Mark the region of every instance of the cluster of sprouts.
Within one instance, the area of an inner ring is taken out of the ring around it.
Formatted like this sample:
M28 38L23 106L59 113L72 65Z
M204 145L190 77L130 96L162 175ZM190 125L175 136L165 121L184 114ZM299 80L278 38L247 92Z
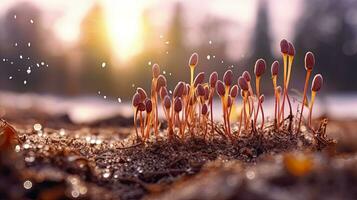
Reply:
M193 53L190 58L188 63L190 70L190 82L186 83L182 81L178 82L171 96L168 92L166 77L160 73L160 68L158 64L152 65L152 77L151 92L150 96L141 88L137 88L132 100L132 104L134 108L134 124L137 138L145 140L149 139L151 132L158 138L159 130L159 111L158 107L161 105L167 123L167 135L168 139L179 138L183 140L189 135L206 137L222 130L221 135L232 141L242 134L247 134L251 132L264 132L268 126L265 125L265 118L263 105L265 98L260 89L261 79L266 72L267 65L264 59L258 59L255 64L254 69L254 79L248 71L244 71L237 80L234 80L232 70L227 70L220 81L217 72L211 73L206 83L205 80L205 72L200 72L195 77L195 70L197 67L199 57L197 53ZM278 61L274 61L271 66L271 76L274 92L274 115L273 128L275 132L287 129L290 132L294 132L299 133L303 119L304 106L307 105L309 109L308 121L307 126L313 130L312 125L312 111L316 94L320 89L323 83L323 77L319 74L315 75L311 87L311 100L308 106L307 93L310 78L315 62L314 54L310 52L306 52L305 61L306 76L301 103L302 108L297 119L298 123L294 125L293 122L292 107L288 91L295 52L294 46L284 38L280 43L283 60L283 86L278 85L279 72L280 68ZM214 123L214 117L213 100L216 95L221 100L223 123ZM285 110L286 103L289 107L289 114L285 120ZM232 115L232 112L237 112L237 115ZM251 87L255 83L255 88ZM236 119L232 116L238 116ZM237 101L241 101L240 105ZM140 131L138 129L139 123Z

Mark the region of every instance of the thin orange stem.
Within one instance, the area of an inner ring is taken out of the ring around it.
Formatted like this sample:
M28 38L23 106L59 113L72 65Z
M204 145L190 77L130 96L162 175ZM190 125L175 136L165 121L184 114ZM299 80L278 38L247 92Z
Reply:
M305 105L306 100L306 96L308 85L308 83L311 73L312 70L308 70L306 76L304 88L303 97L302 105L300 114L298 126L297 131L297 133L300 132L301 123L302 121L302 117Z

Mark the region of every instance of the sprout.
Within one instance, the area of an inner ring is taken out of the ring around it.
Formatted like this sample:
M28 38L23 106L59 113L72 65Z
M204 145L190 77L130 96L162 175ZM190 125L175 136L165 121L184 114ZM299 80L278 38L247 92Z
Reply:
M257 113L259 113L259 110L261 110L262 122L260 129L263 130L265 118L264 120L264 112L262 104L263 103L265 99L264 95L262 95L259 97L258 104ZM257 119L258 114L257 114L256 114L254 122L254 127L256 127Z
M182 139L184 139L185 135L184 137L184 132L182 127L182 123L180 119L179 113L181 112L183 107L183 103L181 97L177 97L176 99L175 97L174 106L174 111L175 113L173 117L174 119L177 118L178 122L178 126L180 133Z
M189 61L189 65L191 73L191 86L193 85L194 69L196 66L198 62L198 55L197 53L193 53L190 58Z
M278 96L277 98L277 78L279 70L279 63L278 61L274 61L271 67L271 72L273 83L275 99L275 103L274 116L274 122L275 128L277 128L278 108L279 104L278 106L277 102L278 104L277 100Z
M261 77L264 73L266 69L266 64L265 60L261 59L258 59L256 62L254 72L256 76L256 91L258 98L260 95L260 81Z
M145 107L147 115L146 114L146 118L145 122L146 120L145 134L144 136L145 140L149 138L149 134L151 127L151 119L152 107L153 109L152 105L152 101L150 99L146 99L145 102Z
M174 133L173 132L173 126L171 114L170 110L171 106L171 101L169 96L165 96L164 99L164 109L165 115L167 119L168 125L168 136L170 140L172 138Z
M136 91L140 96L140 98L142 102L147 98L147 94L146 93L144 89L143 91L143 89L139 87L139 89L138 87Z
M135 93L132 99L132 105L134 108L134 126L135 128L137 140L139 137L137 127L137 116L139 109L138 111L138 107L141 101L141 97L139 93Z
M287 48L287 52L283 53L284 65L284 91L282 104L281 109L282 120L284 120L284 113L285 99L287 99L289 106L290 113L290 117L292 117L292 109L290 100L288 92L288 86L290 81L291 71L293 61L295 53L295 49L292 43L288 42ZM291 126L292 118L290 118L289 131L291 128ZM285 41L284 44L280 46L284 46L285 49L286 47ZM288 61L288 65L287 67L287 63Z
M207 130L208 124L207 126L208 114L208 108L207 104L203 104L201 109L202 119L203 117L204 131L204 138L205 140L207 134Z
M280 112L281 114L280 106L280 102L282 90L281 86L277 86L276 91L277 97L276 97L277 113L278 118L277 121L277 127L279 130L280 126L280 115L281 117Z
M210 94L209 101L210 107L211 123L211 133L215 132L214 131L213 114L213 99L214 91L218 78L218 73L216 72L212 72L209 78L210 90Z
M226 96L226 89L224 83L220 80L218 80L216 84L216 90L218 95L220 96L222 105L222 110L223 114L224 124L225 133L231 138L230 131L229 133L227 122L227 105L225 100Z
M311 99L309 111L309 127L311 127L312 121L312 111L315 99L316 94L321 88L323 84L323 78L321 74L316 74L312 82L311 92Z
M300 132L300 130L302 118L303 113L307 97L306 96L307 91L308 87L308 82L309 82L313 67L314 67L315 61L314 54L311 52L307 52L305 55L305 68L307 72L306 74L305 81L304 89L303 93L303 97L301 110L299 120L297 131L298 132Z
M138 105L138 110L140 115L139 116L140 124L141 132L141 136L144 137L144 123L143 119L142 112L144 112L146 108L145 104L142 102L141 101Z
M247 92L248 94L248 88L249 90L248 84L246 80L246 79L241 76L241 77L238 78L238 84L242 91L243 103L243 109L245 121L245 130L247 130L249 126L249 118L247 117L246 106L248 96ZM241 116L242 118L242 115Z

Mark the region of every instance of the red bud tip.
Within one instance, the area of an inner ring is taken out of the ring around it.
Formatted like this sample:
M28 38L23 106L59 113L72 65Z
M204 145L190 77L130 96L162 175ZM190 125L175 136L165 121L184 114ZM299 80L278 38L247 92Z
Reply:
M234 85L231 90L230 95L231 97L235 98L238 94L239 89L237 85Z
M182 97L184 92L185 87L185 83L183 82L179 82L176 86L174 90L173 95L174 99L176 97Z
M295 55L295 49L292 43L289 42L288 45L289 46L288 51L288 55L293 56Z
M205 92L204 99L207 100L209 99L210 91L208 86L204 87Z
M321 88L323 84L323 78L321 74L317 74L317 76L316 74L313 80L311 90L315 92L319 91Z
M168 92L166 87L161 87L160 92L160 97L161 101L163 101L166 95L167 97L168 93Z
M216 84L216 90L218 95L222 97L225 95L225 87L222 81L220 80L218 80Z
M134 107L138 107L138 106L141 101L141 97L139 93L135 93L133 96L132 100L132 104Z
M256 62L254 72L257 77L260 77L263 73L264 75L264 73L266 69L266 63L264 59L258 59Z
M230 86L232 84L233 80L233 74L232 70L228 70L224 73L223 80L226 86Z
M138 105L138 110L141 111L145 111L146 107L144 103L142 102L141 101Z
M185 90L184 91L184 95L188 95L190 90L190 84L186 84Z
M279 71L279 62L278 61L274 61L271 67L271 72L272 76L277 76Z
M174 108L175 112L180 112L182 109L182 105L183 107L182 102L182 101L180 97L176 98L175 97L174 104Z
M280 45L281 51L283 54L287 54L289 49L289 45L287 41L288 40L283 39L282 41L281 39Z
M248 84L245 78L241 77L239 77L238 82L239 87L243 90L246 91L249 89Z
M189 61L189 66L191 67L195 67L197 65L198 61L198 54L197 53L193 53L190 58Z
M305 69L308 70L312 70L315 64L315 60L314 55L312 52L307 52L305 56Z
M203 115L207 115L208 113L208 108L207 104L203 104L201 111L202 116Z
M152 101L150 99L146 99L145 101L145 105L147 113L151 113L152 109Z
M142 102L147 98L147 94L144 89L143 89L139 87L140 88L137 88L136 92L139 94Z
M243 78L248 82L252 81L251 80L251 76L249 72L248 71L244 71L242 75Z
M197 96L198 96L202 97L205 96L205 91L204 87L200 84L198 84L196 90Z
M152 73L154 78L158 78L158 77L160 74L160 69L159 65L155 63L152 67Z
M216 72L212 72L214 73L211 73L209 80L209 81L211 88L215 88L216 83L218 79L218 73Z
M194 87L197 87L198 84L202 84L204 81L205 77L205 73L204 72L200 72L196 77L194 81Z
M161 87L166 87L167 83L166 79L163 75L159 75L157 80L157 84L156 88L157 92L160 91Z
M165 96L164 99L164 106L166 109L170 109L171 105L171 101L169 96Z

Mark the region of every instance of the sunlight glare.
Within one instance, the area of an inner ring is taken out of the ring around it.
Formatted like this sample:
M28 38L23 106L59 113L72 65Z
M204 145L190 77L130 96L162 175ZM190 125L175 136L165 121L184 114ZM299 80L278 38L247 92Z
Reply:
M113 0L107 0L103 1L106 11L107 23L108 21L109 36L112 42L112 46L114 53L120 62L126 61L133 56L137 54L141 51L142 47L142 31L141 16L144 9L146 5L141 1L123 0L119 1Z

